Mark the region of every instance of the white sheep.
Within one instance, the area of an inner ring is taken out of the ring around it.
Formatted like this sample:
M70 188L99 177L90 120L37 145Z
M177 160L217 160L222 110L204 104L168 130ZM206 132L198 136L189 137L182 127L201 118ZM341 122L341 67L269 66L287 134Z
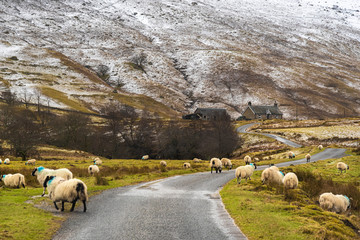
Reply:
M70 210L71 213L74 209L77 200L81 200L83 202L84 210L82 211L86 212L86 201L88 201L87 187L85 183L82 181L78 179L74 178L74 179L67 180L60 183L56 186L51 194L51 199L53 202L56 209L59 210L56 203L61 201L62 203L61 211L64 211L64 202L68 202L72 203L72 206Z
M186 169L191 167L190 163L187 163L187 162L183 164L183 168L185 168Z
M62 182L67 181L63 178L61 177L50 176L46 176L43 186L45 188L47 188L49 194L49 198L51 199L54 192L56 186Z
M251 177L253 173L256 168L256 164L250 163L250 165L241 166L237 168L236 167L235 176L237 179L237 183L240 184L241 180L241 178L245 178L247 182L248 179L252 180L251 179Z
M232 169L232 163L230 159L226 158L222 158L221 160L222 164L226 169L227 167L229 171L230 170Z
M40 184L43 185L45 180L46 176L53 176L62 177L66 180L72 179L73 177L73 176L72 172L65 168L58 169L56 170L44 168L45 167L40 166L35 168L32 173L32 176L37 176L37 179ZM42 195L43 197L45 194L46 187L44 187Z
M148 160L149 159L149 155L144 155L144 157L143 155L141 159L144 160Z
M350 201L348 197L343 195L335 195L330 192L331 193L324 193L320 195L319 199L320 207L324 209L325 210L338 213L342 213L346 211L350 206Z
M2 159L0 159L0 166L2 163Z
M295 158L295 155L291 150L288 154L289 159Z
M281 184L282 182L282 180L284 176L282 172L280 172L276 166L273 166L269 168L264 169L261 175L261 180L263 184L267 183L272 184L270 183Z
M90 165L88 168L88 172L91 176L92 175L96 173L100 173L98 172L100 171L98 166L96 165Z
M102 161L100 158L96 157L95 159L94 157L93 163L94 161L94 165L102 165L103 162Z
M194 163L201 163L201 159L195 158L193 160Z
M4 160L4 164L8 164L6 165L10 164L10 160L11 159L7 158Z
M244 158L245 164L247 165L251 163L251 157L248 155L247 154Z
M254 162L259 162L260 161L259 158L255 157L257 158L254 158Z
M284 176L283 181L282 179L285 189L293 189L297 188L298 184L298 179L295 173L290 172L288 173Z
M337 165L337 169L341 171L341 174L343 170L344 171L346 172L346 170L349 170L349 166L346 164L342 162L338 162Z
M217 174L218 172L221 173L222 169L222 163L220 159L218 158L212 158L210 161L211 174L214 168L216 171Z
M312 155L308 154L305 156L307 162L310 162L311 156Z
M166 167L167 165L166 161L160 161L160 165L163 167Z
M25 165L35 165L36 161L36 159L29 159L31 160L27 160L25 163Z
M318 148L320 150L324 149L323 148L323 145L319 145Z
M14 187L20 188L18 187L23 186L25 189L25 179L24 175L20 174L21 173L18 173L14 174L0 175L0 181L4 181L5 186Z

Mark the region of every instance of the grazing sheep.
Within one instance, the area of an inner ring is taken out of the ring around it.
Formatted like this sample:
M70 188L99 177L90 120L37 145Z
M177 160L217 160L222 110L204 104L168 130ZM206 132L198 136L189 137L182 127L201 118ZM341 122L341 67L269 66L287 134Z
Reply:
M100 171L98 166L96 165L90 165L88 168L88 172L91 176L92 175L96 173L100 173L98 172Z
M231 170L232 168L232 164L230 159L226 158L222 158L221 161L223 166L227 168L229 169L227 170Z
M183 168L185 168L186 169L191 167L190 163L187 163L187 162L183 164Z
M278 169L276 166L273 166L269 168L264 169L261 175L261 180L263 184L267 183L272 184L270 183L281 184L282 182L282 180L284 176Z
M0 159L0 166L2 163L2 159Z
M49 194L49 198L51 199L54 192L56 186L62 182L67 181L63 178L61 177L50 176L46 176L43 186L45 188L47 188Z
M5 186L11 187L15 187L20 188L18 187L23 186L25 189L25 179L24 175L20 174L21 173L18 173L14 174L0 175L0 181L4 181Z
M102 161L100 158L96 157L95 159L94 157L93 163L94 161L94 165L102 165L103 162Z
M144 157L143 155L141 159L144 160L148 160L149 159L149 155L144 155Z
M86 201L88 201L87 187L85 183L78 179L73 178L75 179L72 179L61 182L57 185L49 196L51 195L51 199L53 202L56 209L59 210L56 203L57 202L61 201L62 203L61 211L64 211L64 202L68 202L72 203L72 206L70 210L71 213L74 209L77 200L81 200L83 202L84 210L82 211L86 212Z
M160 164L162 167L166 167L167 165L166 161L161 161Z
M254 158L254 162L259 162L260 161L259 158L255 157L257 158Z
M201 163L201 159L195 158L193 160L194 163Z
M240 184L241 180L241 178L245 178L247 182L248 179L252 180L251 179L251 177L254 171L257 167L256 168L256 164L250 163L250 165L241 166L237 168L236 167L235 176L237 179L237 183Z
M311 156L312 155L308 154L305 156L307 162L310 162Z
M270 160L270 157L268 156L264 157L263 156L263 160Z
M7 158L4 160L4 164L8 164L6 165L10 164L10 160L11 159Z
M323 148L323 145L319 145L318 148L320 150L324 149Z
M285 189L293 189L297 188L298 184L298 179L295 173L289 172L291 173L288 173L284 176L283 181L282 179Z
M247 165L251 163L251 157L247 155L244 157L245 164Z
M214 168L215 169L217 174L218 172L221 173L222 169L222 161L218 158L212 158L210 161L211 174L212 173Z
M295 158L295 155L291 150L288 154L289 159Z
M35 165L36 161L36 159L31 159L27 161L26 160L25 165Z
M43 185L45 180L46 176L53 176L62 177L66 180L72 179L73 177L73 176L72 172L65 168L58 169L56 170L44 168L45 167L40 166L35 168L32 173L32 176L37 176L37 179L40 184ZM46 187L44 187L42 195L43 197L45 194Z
M331 193L324 193L320 195L319 199L320 207L325 210L338 213L342 213L346 211L349 207L350 209L350 201L348 197L343 195L335 195L330 192Z
M346 170L349 170L349 166L346 164L342 162L338 162L337 165L337 169L341 171L341 174L343 170L344 171L346 172Z

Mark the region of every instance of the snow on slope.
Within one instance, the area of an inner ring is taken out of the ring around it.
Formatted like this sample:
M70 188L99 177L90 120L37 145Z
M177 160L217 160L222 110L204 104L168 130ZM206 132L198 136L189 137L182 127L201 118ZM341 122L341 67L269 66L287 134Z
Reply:
M359 114L360 64L360 3L356 0L290 0L202 0L197 1L177 0L128 1L130 0L36 1L32 0L20 1L3 0L0 9L0 40L7 42L14 46L35 46L39 48L51 48L63 53L83 65L88 65L95 69L100 63L109 66L111 70L111 81L114 86L120 84L122 90L132 93L145 94L181 112L189 112L198 107L226 107L234 117L240 114L248 100L256 104L272 104L275 98L281 105L286 117L293 116L296 108L305 117L325 117L342 115L345 109L349 115ZM132 68L130 63L133 56L142 52L147 56L147 61L144 65L145 72ZM6 59L8 55L0 54L1 59Z

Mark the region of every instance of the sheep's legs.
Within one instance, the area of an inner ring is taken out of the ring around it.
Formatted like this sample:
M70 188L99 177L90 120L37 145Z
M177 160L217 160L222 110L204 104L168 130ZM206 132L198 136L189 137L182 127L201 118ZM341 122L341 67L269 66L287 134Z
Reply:
M75 205L77 200L76 200L72 202L72 206L70 210L71 213L74 209L75 207Z
M58 206L57 206L56 202L53 202L56 209L57 210L59 210Z
M64 201L62 201L62 206L61 211L64 211Z
M87 201L83 200L84 211L85 213L87 209L86 206L86 202Z
M41 196L43 197L45 194L46 187L44 187L43 190L43 192Z

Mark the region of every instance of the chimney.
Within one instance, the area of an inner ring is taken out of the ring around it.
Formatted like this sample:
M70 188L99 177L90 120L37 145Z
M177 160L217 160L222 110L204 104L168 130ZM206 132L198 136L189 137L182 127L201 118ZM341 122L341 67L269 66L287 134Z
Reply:
M249 100L248 105L251 106L251 101L250 102Z

